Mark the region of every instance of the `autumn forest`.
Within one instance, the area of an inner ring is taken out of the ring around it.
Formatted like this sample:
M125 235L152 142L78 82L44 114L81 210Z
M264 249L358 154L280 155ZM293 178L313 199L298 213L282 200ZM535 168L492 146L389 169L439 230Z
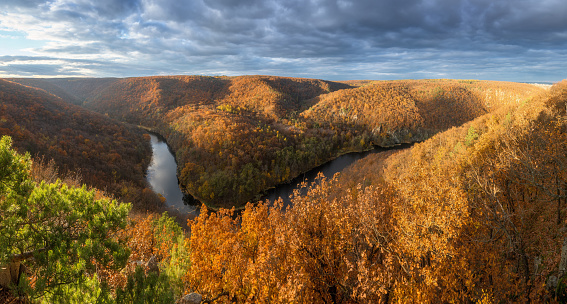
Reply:
M27 303L487 303L567 303L567 80L548 86L521 83L449 79L342 82L270 76L159 76L131 78L0 79L0 302ZM196 219L167 208L164 197L153 192L145 178L152 155L148 132L159 134L167 141L177 160L180 189L203 204ZM413 144L406 148L367 155L332 178L321 177L291 197L291 203L260 201L265 192L343 154L401 145Z

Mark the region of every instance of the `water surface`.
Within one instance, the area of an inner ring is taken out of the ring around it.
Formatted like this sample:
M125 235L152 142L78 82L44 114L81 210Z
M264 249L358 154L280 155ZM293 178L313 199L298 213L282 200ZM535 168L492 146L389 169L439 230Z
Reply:
M309 186L314 182L319 174L322 174L325 178L330 179L337 173L339 173L355 162L371 154L394 150L407 148L411 146L411 144L404 144L388 148L376 147L372 150L364 152L355 152L346 154L341 156L309 171L297 177L287 184L278 185L274 188L267 191L267 193L260 199L265 201L268 200L272 202L280 198L284 201L284 205L287 206L291 203L290 197L296 189L300 189L302 183L306 183ZM306 190L300 193L305 194L307 189Z
M152 160L148 168L147 175L147 179L150 184L153 191L160 194L166 199L166 203L169 208L178 210L181 214L195 213L197 208L196 206L188 205L184 203L184 196L185 196L179 187L177 175L177 165L175 159L168 146L167 143L157 136L150 133L152 150Z
M153 153L152 157L152 161L148 169L147 178L153 191L164 196L168 207L177 210L182 214L191 214L195 217L199 212L200 202L194 199L189 195L184 193L180 190L177 175L177 165L174 157L166 142L156 135L150 134ZM274 188L269 190L260 200L268 200L272 202L281 197L286 205L290 205L290 195L292 195L295 189L299 189L303 181L309 185L315 181L317 176L321 173L327 178L332 178L334 174L343 171L344 169L358 160L372 154L394 149L402 149L411 146L406 144L391 148L376 148L370 151L346 154L339 157L309 171L297 177L287 184L278 185Z

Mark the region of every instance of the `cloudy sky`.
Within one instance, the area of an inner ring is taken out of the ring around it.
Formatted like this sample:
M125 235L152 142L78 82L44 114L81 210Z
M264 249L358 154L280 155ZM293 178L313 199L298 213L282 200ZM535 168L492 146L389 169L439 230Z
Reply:
M234 75L257 74L317 78L332 80L368 79L446 78L503 80L529 82L552 82L567 78L567 0L0 0L0 77L46 77L65 76L120 77L158 75Z

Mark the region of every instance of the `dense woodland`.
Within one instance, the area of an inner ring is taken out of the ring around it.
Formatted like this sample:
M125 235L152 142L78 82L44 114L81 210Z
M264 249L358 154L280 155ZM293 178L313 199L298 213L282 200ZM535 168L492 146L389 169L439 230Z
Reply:
M116 118L160 130L175 149L183 167L181 177L191 191L214 194L208 202L231 196L245 200L238 187L270 187L270 177L279 182L288 176L275 169L289 169L293 158L298 172L344 151L368 149L373 143L387 145L408 141L422 141L405 150L375 154L358 162L331 180L319 179L303 195L298 192L284 210L282 202L249 204L239 213L225 209L212 213L204 208L186 232L168 214L125 213L129 206L109 200L104 194L78 187L81 182L62 174L63 184L52 174L53 168L33 162L11 148L11 139L16 147L21 138L3 138L0 147L0 202L3 221L0 225L0 243L8 249L0 257L0 264L18 260L29 268L19 286L10 289L33 301L72 303L103 301L110 303L171 302L196 291L206 303L407 303L484 303L567 302L567 251L567 80L546 90L532 85L496 82L443 80L331 83L324 81L263 76L245 77L158 77L117 80L84 104ZM37 195L58 197L52 202L73 202L73 197L85 197L78 206L98 206L76 215L72 204L55 203L67 212L44 215L45 204ZM88 261L89 251L77 250L77 235L96 245L103 238L109 258ZM97 222L105 205L112 222L96 233L80 234ZM51 237L49 229L37 231L43 225L75 228L57 230L57 238ZM3 81L5 90L22 89ZM225 206L237 205L234 197ZM14 241L12 234L25 236ZM53 274L65 274L65 281Z
M123 121L149 128L163 135L175 152L179 167L178 175L184 190L215 210L220 207L243 207L246 202L257 199L267 189L286 182L303 173L344 153L371 149L373 145L387 146L425 140L438 132L471 120L507 104L517 104L541 93L542 89L533 85L501 82L442 80L398 81L364 81L340 83L309 79L265 76L219 77L191 76L92 80L49 80L50 85L60 88L51 90L53 95L74 85L73 96L82 96L84 106Z
M123 124L108 117L66 102L42 90L24 86L0 79L0 135L7 135L12 138L15 148L22 153L28 152L39 162L51 163L63 174L70 172L78 173L83 183L103 190L128 202L136 202L135 208L141 210L161 208L163 204L149 188L145 180L145 171L151 159L151 148L148 142L149 138L139 129Z
M565 118L565 105L567 101L567 82L561 82L548 92L520 104L505 106L459 127L451 129L400 153L389 153L363 164L373 167L379 176L366 180L361 184L351 185L358 169L352 168L334 180L321 180L310 189L307 195L293 198L292 207L284 211L268 204L248 205L241 218L235 220L227 213L203 214L192 224L191 250L197 250L191 257L191 267L186 276L186 284L211 297L228 292L228 300L239 302L361 302L365 303L396 302L564 302L566 263L559 260L567 258L565 226L567 205L566 162L567 144Z
M312 130L302 121L296 119L297 114L305 105L304 101L347 85L316 80L272 77L217 77L185 76L181 77L159 77L126 79L115 83L92 99L88 99L85 106L125 121L150 127L164 136L175 152L179 165L179 178L186 191L205 203L216 208L221 207L242 206L266 189L287 181L303 172L328 160L347 149L340 146L342 139L320 130Z

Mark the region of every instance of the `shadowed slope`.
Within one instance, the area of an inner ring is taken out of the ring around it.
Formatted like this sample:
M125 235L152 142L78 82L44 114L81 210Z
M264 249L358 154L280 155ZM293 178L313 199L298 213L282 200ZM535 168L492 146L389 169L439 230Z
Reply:
M151 157L149 142L138 129L128 127L103 115L65 102L60 99L41 90L24 86L0 79L0 135L10 135L13 139L15 147L22 153L28 151L31 155L48 160L53 159L62 172L78 172L85 184L104 189L129 201L147 187L144 174Z

